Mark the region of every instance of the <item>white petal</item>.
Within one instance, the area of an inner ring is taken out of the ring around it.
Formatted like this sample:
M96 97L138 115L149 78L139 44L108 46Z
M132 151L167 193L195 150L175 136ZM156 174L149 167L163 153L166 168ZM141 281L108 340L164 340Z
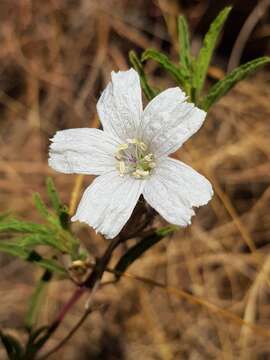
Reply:
M49 165L57 171L65 173L91 174L98 175L116 168L116 161L113 157L119 143L114 139L101 130L88 128L80 128L78 129L59 130L51 140L52 141L49 152Z
M103 92L97 104L97 109L104 131L108 132L120 138L124 143L127 138L131 138L136 137L138 127L141 120L142 110L142 99L139 75L133 68L127 71L112 72L112 81L107 86Z
M111 172L97 177L84 193L72 222L78 220L86 223L95 228L97 232L104 234L108 238L112 238L119 234L119 233L130 217L135 206L143 190L144 182L140 180L135 179L128 176L120 177L117 172Z
M149 146L152 152L153 152L158 156L164 156L174 152L190 137L195 133L196 133L203 123L206 115L204 111L197 108L191 103L186 102L185 93L180 90L177 86L176 88L171 88L164 91L153 99L147 106L143 114L142 126L143 130L142 133L143 139Z
M194 215L193 206L197 207L206 204L211 198L213 194L212 186L207 179L185 164L177 160L170 158L165 158L158 163L155 172L145 185L143 193L145 200L169 222L175 224L183 226L190 224L192 215Z

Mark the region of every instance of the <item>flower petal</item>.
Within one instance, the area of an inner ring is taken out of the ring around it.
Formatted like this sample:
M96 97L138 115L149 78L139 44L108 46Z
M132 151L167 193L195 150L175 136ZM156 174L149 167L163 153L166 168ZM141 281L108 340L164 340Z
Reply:
M119 234L119 233L129 219L138 200L143 190L144 182L127 176L121 178L117 172L111 172L97 177L84 193L79 205L76 213L71 220L74 221L78 220L86 223L95 228L97 232L104 234L108 238L112 238Z
M116 161L114 158L114 154L119 143L103 131L102 130L87 128L81 128L58 131L51 140L52 141L49 152L49 165L57 171L65 173L91 174L98 175L110 171L116 167Z
M195 133L196 133L203 123L206 115L204 111L197 108L191 103L186 102L185 93L180 88L176 87L165 90L151 101L144 110L142 124L142 135L143 139L149 146L152 152L157 156L165 156L176 151L185 141Z
M161 160L158 164L155 172L146 184L144 188L143 195L146 201L169 222L175 224L183 226L190 224L192 215L194 215L193 206L197 207L206 204L211 199L213 192L210 182L204 177L187 165L177 160L170 158L166 158Z
M139 75L133 68L127 71L112 72L112 81L107 86L101 95L97 104L97 109L104 131L110 133L125 142L127 138L131 138L136 137L138 127L141 119L142 111L142 99Z

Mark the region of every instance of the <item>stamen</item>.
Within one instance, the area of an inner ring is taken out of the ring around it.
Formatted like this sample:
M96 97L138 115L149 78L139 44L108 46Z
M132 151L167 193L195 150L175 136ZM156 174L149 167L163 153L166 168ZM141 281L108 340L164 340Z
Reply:
M129 175L134 177L137 179L144 179L150 176L153 168L155 168L156 164L154 160L154 154L146 152L148 147L145 143L135 138L130 139L126 139L127 143L120 144L117 148L115 155L115 159L118 161L117 166L120 176Z
M124 150L128 149L129 145L124 143L124 144L117 145L119 146L117 148L118 152Z
M153 159L153 155L154 154L150 153L144 157L144 161L145 159L148 163L148 161L152 161Z
M147 145L142 142L140 142L139 141L138 146L141 150L146 151L147 149Z
M147 177L149 175L149 171L148 170L146 171L139 169L136 170L136 171L131 174L134 176L140 178Z
M126 169L125 164L125 162L124 161L120 161L119 164L119 168L120 176L123 176L125 173L125 167Z

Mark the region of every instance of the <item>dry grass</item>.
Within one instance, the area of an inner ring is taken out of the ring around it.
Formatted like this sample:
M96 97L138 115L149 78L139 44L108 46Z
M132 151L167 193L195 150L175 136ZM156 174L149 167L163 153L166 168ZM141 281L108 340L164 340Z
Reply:
M96 302L110 305L105 313L95 312L70 342L55 358L62 355L64 359L163 359L266 359L270 357L270 313L269 298L270 249L269 245L270 225L269 203L270 199L270 143L269 74L265 72L248 81L243 82L210 111L204 128L175 155L210 178L215 188L215 197L209 205L199 210L192 226L163 241L130 268L130 273L153 279L164 286L148 284L131 276L123 278L119 284L105 287L98 292ZM0 167L0 210L12 209L25 218L35 218L30 195L35 191L44 192L45 175L53 175L64 200L69 204L76 177L53 173L47 166L48 139L57 129L99 125L95 113L95 102L108 80L111 69L128 68L127 53L131 48L143 49L149 46L161 47L169 44L160 10L152 3L122 1L66 1L62 0L36 1L4 1L0 5L1 28L0 71L0 140L1 144ZM19 336L23 336L21 329L27 298L32 291L33 281L38 275L31 266L5 256L1 258L1 323L4 328L14 327ZM73 287L67 283L52 283L39 320L44 323L50 320ZM90 229L75 225L86 246L93 252L99 252L105 245ZM81 314L83 302L71 313L53 339L51 345L58 341ZM147 70L154 83L167 88L171 81L156 71L155 64L149 64ZM175 29L169 11L166 18L173 37ZM160 1L162 11L168 11ZM170 51L175 56L173 45ZM91 180L85 177L84 184Z

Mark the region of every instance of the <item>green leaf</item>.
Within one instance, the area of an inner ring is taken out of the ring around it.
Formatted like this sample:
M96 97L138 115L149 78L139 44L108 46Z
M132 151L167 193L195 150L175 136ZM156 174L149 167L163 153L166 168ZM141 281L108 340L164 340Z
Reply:
M185 85L187 74L186 75L183 68L182 70L172 63L165 54L163 54L153 49L148 49L143 53L142 57L142 61L145 61L150 59L155 61L159 63L162 68L170 74L179 85Z
M227 18L231 10L230 6L223 9L212 23L208 31L205 36L203 41L203 45L199 53L198 58L195 64L195 68L194 72L193 83L196 90L196 96L197 98L204 84L205 79L207 74L208 68L212 58L213 52L217 42L218 37Z
M62 251L62 247L58 245L57 240L56 242L52 234L46 234L45 236L41 234L35 233L37 234L33 234L17 239L16 238L16 242L20 247L25 248L30 248L30 249L40 245L47 245Z
M8 232L29 233L41 233L45 234L49 232L46 226L34 223L27 222L18 220L13 218L9 218L5 221L0 222L0 232Z
M10 216L10 212L6 211L8 212L4 212L0 214L0 222L1 222L5 220Z
M35 193L33 196L34 203L37 209L42 217L47 220L49 218L50 214L46 206L42 200L39 194L40 193Z
M54 210L58 216L60 224L62 228L68 230L70 225L70 217L68 212L68 208L64 205L62 204L54 184L53 180L49 177L47 179L47 190L48 196L51 202L52 206Z
M46 259L41 256L40 254L33 250L28 250L13 242L1 241L0 242L0 251L16 257L18 257L28 262L31 262L36 264L43 268L47 269L60 275L65 275L66 273L65 269L61 266L55 261L50 259Z
M178 18L178 38L179 42L180 58L180 64L186 69L189 74L190 72L191 66L190 45L189 34L188 25L186 20L184 16L180 15Z
M6 334L4 334L0 329L0 337L3 344L7 353L9 359L12 360L18 360L22 359L23 351L23 349L19 341L13 336Z
M210 89L208 94L203 100L201 104L202 109L206 111L216 102L223 96L233 87L239 82L256 71L260 67L270 62L270 57L262 57L257 59L256 59L242 65L234 70L228 75L223 79L219 81Z
M49 270L45 270L41 278L38 282L33 294L30 300L26 317L25 321L27 329L31 330L34 325L35 325L42 301L44 294L46 288L48 283L51 279L52 278L52 274Z
M52 272L61 275L66 275L66 272L64 268L55 261L51 259L47 259L43 258L40 254L33 250L31 251L30 251L26 259L25 260L36 264L43 268L47 269Z
M143 91L147 99L149 100L153 99L156 95L157 93L149 84L143 68L143 66L135 51L130 51L129 54L129 59L132 65L139 75L140 76L140 80Z
M62 205L61 201L59 197L53 181L52 178L48 177L46 182L47 186L47 190L48 196L51 202L53 208L58 215L60 210L62 206Z
M175 226L170 226L156 230L153 234L148 236L144 238L138 243L130 248L120 259L116 265L114 269L116 273L117 278L120 278L122 273L124 273L128 267L144 253L154 245L166 236L173 233L179 228Z

